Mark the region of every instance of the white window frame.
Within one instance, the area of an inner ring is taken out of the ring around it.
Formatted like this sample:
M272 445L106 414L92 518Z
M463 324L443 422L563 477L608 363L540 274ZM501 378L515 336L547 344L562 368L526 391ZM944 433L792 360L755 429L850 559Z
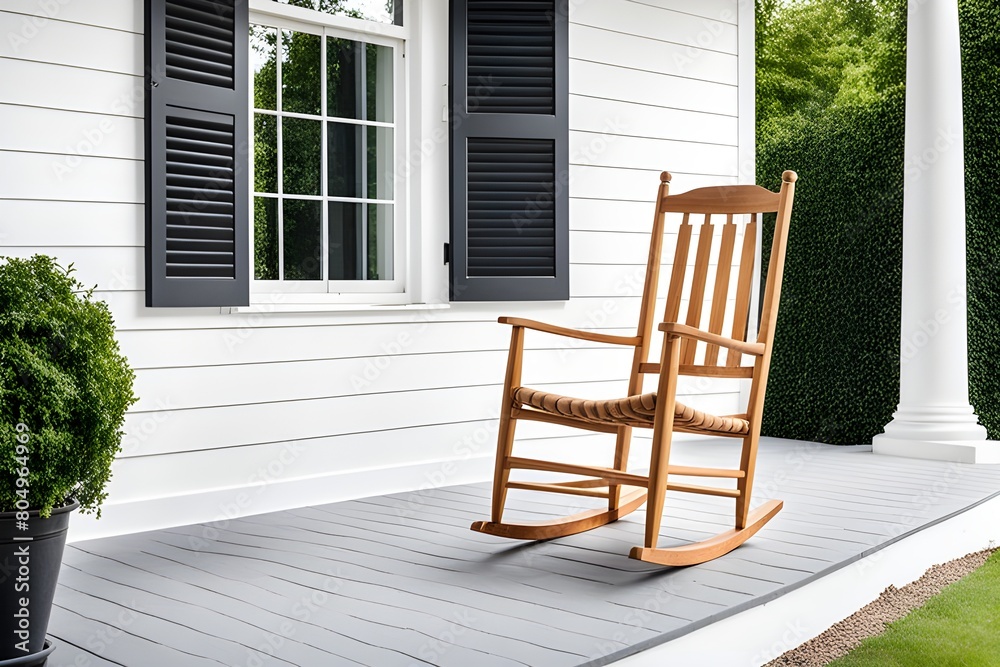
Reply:
M274 28L315 34L321 37L323 42L321 70L325 73L326 37L350 39L391 47L393 51L393 256L391 280L316 281L290 280L264 281L251 278L251 303L273 303L276 296L286 303L327 305L344 304L394 305L412 303L411 272L411 212L407 204L409 188L403 167L409 132L409 105L407 99L409 76L405 55L410 33L408 27L333 15L267 0L250 0L250 23ZM324 204L321 223L322 263L326 274L328 261L328 209ZM253 137L254 110L252 76L250 71L251 83L248 94L249 136ZM322 153L324 164L327 159L327 118L322 119ZM330 201L341 199L327 197L325 178L320 196L293 196L297 198ZM249 249L251 270L254 265L253 222L251 218ZM327 79L323 76L321 94L325 104ZM383 126L388 124L366 121L360 124L367 126ZM250 211L254 211L253 201L254 190L250 187ZM253 171L253 150L249 156L251 175ZM353 123L352 119L335 119L331 120ZM280 89L280 64L277 84ZM290 117L299 115L281 113Z

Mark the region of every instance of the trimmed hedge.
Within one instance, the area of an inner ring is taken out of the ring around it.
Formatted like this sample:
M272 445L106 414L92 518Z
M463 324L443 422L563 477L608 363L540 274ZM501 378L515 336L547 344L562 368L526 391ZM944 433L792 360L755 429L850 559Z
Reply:
M761 185L775 189L783 169L797 170L801 178L796 199L763 426L766 435L839 444L868 444L890 419L899 399L899 345L904 115L904 95L901 90L868 107L826 110L817 119L781 119L778 132L759 131L757 169ZM992 439L1000 436L1000 274L1000 189L994 173L1000 161L1000 7L992 0L961 0L967 192L970 399ZM765 229L765 263L770 240Z
M764 435L837 444L868 443L890 418L898 402L902 211L904 94L899 90L874 105L826 111L820 118L787 123L779 133L758 140L757 171L761 185L777 190L783 169L793 169L799 174L763 421ZM764 232L764 267L768 260L773 222Z
M1000 190L996 175L997 167L1000 163L1000 7L995 0L962 0L960 6L962 40L966 165L969 320L970 397L982 424L986 426L992 440L1000 438L1000 316Z

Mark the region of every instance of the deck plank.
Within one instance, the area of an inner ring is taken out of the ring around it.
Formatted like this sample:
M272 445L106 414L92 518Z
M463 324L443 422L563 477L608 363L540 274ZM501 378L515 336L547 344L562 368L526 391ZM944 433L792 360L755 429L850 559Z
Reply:
M489 515L490 484L483 483L397 494L67 545L49 636L59 645L49 664L140 667L243 665L308 667L312 665L551 667L601 666L774 598L910 534L1000 493L1000 466L976 466L880 457L863 449L764 439L759 452L755 502L781 497L785 509L746 545L715 561L688 568L662 568L626 558L630 547L642 543L644 510L588 533L537 543L509 541L470 531L469 523ZM732 526L732 500L668 492L660 543L679 544L704 538ZM552 517L600 504L600 500L511 491L506 517L523 520ZM739 442L674 443L677 464L731 467Z

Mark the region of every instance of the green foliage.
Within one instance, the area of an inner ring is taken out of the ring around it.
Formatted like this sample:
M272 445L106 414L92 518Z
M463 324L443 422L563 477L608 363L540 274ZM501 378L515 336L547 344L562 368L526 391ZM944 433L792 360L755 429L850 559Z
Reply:
M812 117L828 108L872 104L905 81L905 0L796 0L788 3L777 0L757 0L757 115L760 128L768 129L772 121L780 122L792 116Z
M905 50L905 0L796 0L758 0L758 172L763 185L776 189L783 169L795 169L801 178L796 194L763 426L766 435L841 444L868 443L890 419L899 397L899 338L903 169ZM764 230L765 267L770 245L770 230Z
M72 275L72 268L63 271L50 257L37 255L29 259L8 258L0 267L0 511L12 511L17 504L19 468L27 467L29 488L27 499L32 509L40 509L44 517L72 496L80 502L82 511L100 511L115 454L119 452L125 411L136 400L132 393L134 374L115 341L113 320L105 302L96 301ZM28 460L19 462L17 448L20 423L27 427Z
M899 320L903 175L905 47L905 3L900 0L837 2L830 0L758 0L758 173L775 187L782 169L795 169L802 177L796 201L764 420L765 434L840 444L866 443L889 421L899 399ZM969 376L971 401L992 438L1000 437L1000 377L995 370L1000 356L1000 244L997 240L1000 193L993 173L1000 158L1000 110L1000 7L989 0L961 0L960 7L965 108L969 308Z
M960 0L965 123L967 236L968 254L970 399L992 439L1000 438L1000 376L997 372L997 361L1000 357L1000 237L996 234L1000 224L1000 194L995 175L1000 159L1000 107L996 104L1000 96L1000 6L993 0Z
M857 444L869 441L889 421L899 398L899 350L904 94L900 90L871 105L828 110L815 119L786 123L780 133L759 137L757 167L762 186L777 190L783 169L795 169L800 176L794 206L762 428L765 435L838 444ZM764 230L765 267L769 253L771 229Z
M995 552L983 566L959 581L947 587L923 606L888 626L884 634L867 639L849 654L831 663L829 667L988 667L996 665L1000 650L1000 562L1000 552Z
M905 2L901 1L758 0L758 173L775 187L782 169L795 169L802 177L797 194L763 430L770 435L843 444L867 443L889 420L898 400L899 317L903 174L905 47ZM992 174L1000 158L1000 110L1000 7L990 0L960 0L966 144L970 398L992 438L1000 437L1000 378L995 363L1000 356L1000 248L996 233L1000 216L1000 191Z

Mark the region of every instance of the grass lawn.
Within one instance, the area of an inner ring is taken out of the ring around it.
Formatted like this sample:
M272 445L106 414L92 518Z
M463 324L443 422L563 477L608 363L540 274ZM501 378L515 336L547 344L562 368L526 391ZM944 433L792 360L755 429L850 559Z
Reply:
M829 667L987 667L1000 666L1000 551L993 554L984 565L961 580L949 586L922 607L890 625L882 635L869 638L849 654L831 663Z

